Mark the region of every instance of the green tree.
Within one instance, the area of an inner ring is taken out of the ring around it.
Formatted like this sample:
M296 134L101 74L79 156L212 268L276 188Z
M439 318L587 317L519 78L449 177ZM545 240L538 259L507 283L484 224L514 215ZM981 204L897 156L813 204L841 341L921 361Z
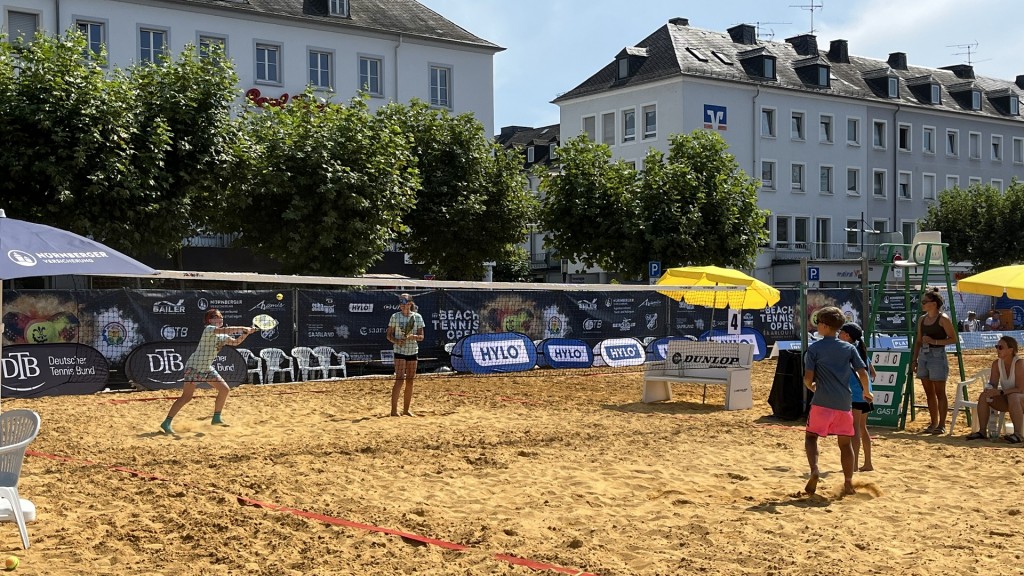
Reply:
M396 123L410 139L421 178L415 206L404 220L406 228L400 239L402 246L413 258L440 279L457 280L478 280L484 275L484 261L501 261L514 257L515 247L523 241L536 208L536 201L526 188L521 171L522 157L493 143L485 133L483 125L470 114L450 115L447 111L433 109L421 101L415 100L409 104L391 104L381 109L378 115Z
M650 260L660 260L666 267L684 265L714 265L744 268L752 266L766 234L764 222L768 212L757 207L757 182L740 170L725 141L716 133L699 130L689 135L672 135L668 155L650 149L640 173L622 162L610 162L611 154L607 146L590 142L584 135L571 140L559 150L561 174L540 174L543 194L541 225L550 232L546 241L565 256L633 277L642 277Z
M530 256L524 248L517 246L508 254L497 260L493 272L493 281L500 282L529 282L532 278L532 269L530 260Z
M241 231L240 243L281 262L292 273L332 275L362 274L390 247L403 229L402 222L411 209L419 182L409 144L400 127L386 117L372 115L363 99L356 98L346 105L317 102L309 93L282 106L250 107L239 117L237 145L231 167L229 206L218 226L225 231Z
M981 271L1000 266L1016 263L1024 260L1024 213L1019 209L1024 203L1024 184L1014 180L1004 193L992 186L975 184L965 189L957 187L940 192L937 202L929 206L927 214L920 222L922 230L936 230L942 232L942 241L948 244L947 255L951 261L972 263L973 270Z

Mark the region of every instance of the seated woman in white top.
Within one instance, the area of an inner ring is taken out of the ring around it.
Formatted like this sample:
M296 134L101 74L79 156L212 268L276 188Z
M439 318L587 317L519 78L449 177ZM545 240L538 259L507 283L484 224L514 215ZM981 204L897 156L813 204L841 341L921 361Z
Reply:
M1024 361L1018 357L1018 342L1011 336L1002 336L996 344L997 359L993 362L988 384L979 396L977 409L979 422L979 430L967 436L968 440L987 438L986 432L991 410L1009 411L1015 432L1002 437L1008 442L1018 444L1022 442L1021 434L1024 433Z

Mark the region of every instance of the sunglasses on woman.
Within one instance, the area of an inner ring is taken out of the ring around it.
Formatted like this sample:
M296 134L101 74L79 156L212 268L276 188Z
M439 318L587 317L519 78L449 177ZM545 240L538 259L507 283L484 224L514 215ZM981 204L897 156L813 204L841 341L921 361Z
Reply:
M1007 348L1009 347L1002 344L998 344L994 347L998 350L1002 350Z

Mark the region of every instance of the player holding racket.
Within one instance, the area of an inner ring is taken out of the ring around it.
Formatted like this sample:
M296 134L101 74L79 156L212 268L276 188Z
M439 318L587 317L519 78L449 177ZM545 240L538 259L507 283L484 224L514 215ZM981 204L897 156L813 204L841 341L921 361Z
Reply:
M160 426L165 434L175 434L171 424L173 419L180 409L192 399L196 386L201 382L207 382L218 392L211 424L222 425L221 414L229 393L229 386L213 367L213 362L221 348L225 345L238 346L255 328L235 326L223 326L224 320L220 310L211 307L204 316L205 328L195 351L189 358L185 365L183 394L171 405L166 418Z
M404 292L399 299L399 312L394 313L389 320L386 336L389 342L394 344L395 383L392 390L391 401L391 416L399 416L398 401L405 383L403 415L414 416L410 409L413 392L413 383L418 361L418 343L424 339L424 321L421 315L417 312L411 296Z

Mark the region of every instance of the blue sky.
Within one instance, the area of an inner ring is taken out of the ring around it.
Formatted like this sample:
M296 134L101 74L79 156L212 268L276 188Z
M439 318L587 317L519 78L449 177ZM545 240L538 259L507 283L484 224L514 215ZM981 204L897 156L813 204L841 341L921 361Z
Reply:
M478 36L506 48L495 56L495 131L506 125L540 126L558 123L558 108L549 101L576 86L613 59L620 49L638 42L674 17L688 17L691 26L722 32L737 23L761 23L761 33L773 33L775 42L811 30L811 11L795 6L812 4L812 0L721 0L717 2L678 0L418 0L425 5ZM813 0L815 5L824 5L812 14L819 47L839 38L848 40L851 54L885 60L890 52L906 52L911 65L938 67L968 62L968 44L976 74L1010 80L1024 73L1024 35L1014 28L1020 17L1017 0Z

